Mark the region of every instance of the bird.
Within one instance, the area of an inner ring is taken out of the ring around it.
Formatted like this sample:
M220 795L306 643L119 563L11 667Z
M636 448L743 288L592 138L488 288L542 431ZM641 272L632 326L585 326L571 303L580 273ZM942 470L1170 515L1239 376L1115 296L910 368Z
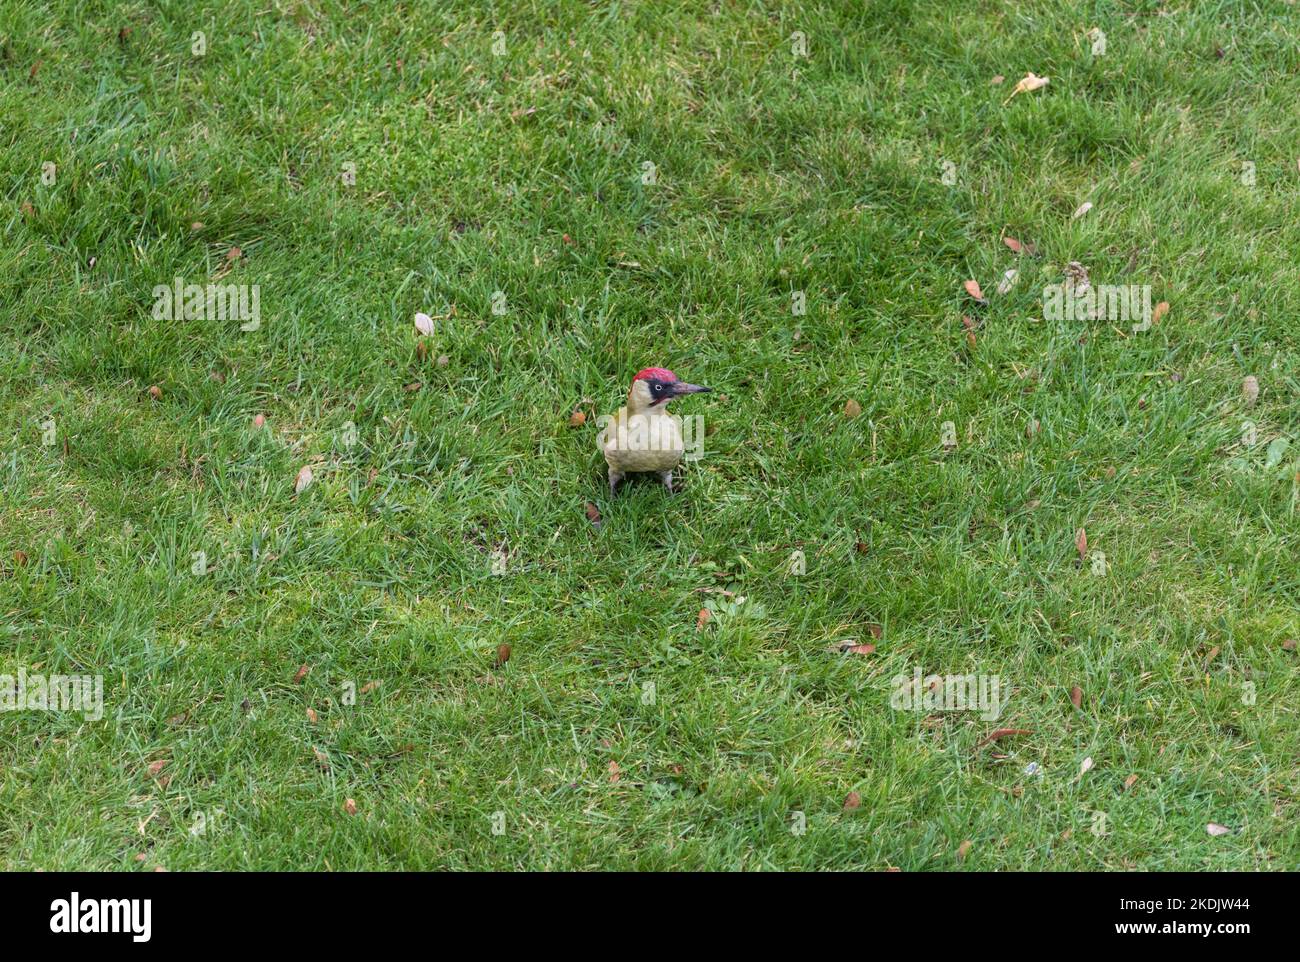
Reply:
M607 464L610 495L615 497L618 485L628 473L656 472L669 493L673 493L672 473L685 453L681 419L667 412L667 404L676 397L712 391L709 387L683 382L669 369L652 367L640 370L633 379L627 395L627 403L614 416L605 416L599 440Z

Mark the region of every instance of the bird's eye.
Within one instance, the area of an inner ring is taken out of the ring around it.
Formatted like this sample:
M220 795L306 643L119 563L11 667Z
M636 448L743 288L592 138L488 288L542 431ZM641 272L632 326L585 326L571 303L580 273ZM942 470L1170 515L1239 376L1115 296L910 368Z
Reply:
M656 383L654 386L654 391L657 393L662 393L663 389L663 383Z

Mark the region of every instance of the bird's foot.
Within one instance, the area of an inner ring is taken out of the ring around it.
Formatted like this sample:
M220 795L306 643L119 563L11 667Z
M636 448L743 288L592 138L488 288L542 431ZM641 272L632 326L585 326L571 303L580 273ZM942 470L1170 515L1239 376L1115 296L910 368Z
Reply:
M670 495L676 493L673 486L672 470L659 472L659 476L667 491Z
M624 475L615 471L611 468L608 473L609 489L611 498L615 496L618 484L623 480Z

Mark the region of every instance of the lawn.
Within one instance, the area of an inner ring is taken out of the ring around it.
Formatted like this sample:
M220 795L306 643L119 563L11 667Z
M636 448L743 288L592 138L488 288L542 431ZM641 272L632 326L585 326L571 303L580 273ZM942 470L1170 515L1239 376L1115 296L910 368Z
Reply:
M0 674L102 676L103 711L0 711L0 869L532 869L1275 870L1300 868L1300 564L1300 350L1300 9L1288 2L523 2L2 2L0 15ZM608 497L596 426L649 365L715 389L673 405L706 425L704 449L669 495L651 477ZM1044 310L1073 261L1098 285L1135 286L1163 306L1150 326ZM918 674L997 681L1001 712L898 705L896 680ZM255 290L257 319L160 309L158 292L176 282ZM1050 83L1012 95L1030 71Z

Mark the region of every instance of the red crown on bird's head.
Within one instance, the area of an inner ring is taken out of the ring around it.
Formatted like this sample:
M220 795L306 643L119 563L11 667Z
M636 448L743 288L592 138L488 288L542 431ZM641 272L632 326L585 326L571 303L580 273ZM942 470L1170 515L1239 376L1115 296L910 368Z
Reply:
M644 380L661 381L670 383L678 381L677 377L671 370L653 367L643 369L636 374L632 381Z

